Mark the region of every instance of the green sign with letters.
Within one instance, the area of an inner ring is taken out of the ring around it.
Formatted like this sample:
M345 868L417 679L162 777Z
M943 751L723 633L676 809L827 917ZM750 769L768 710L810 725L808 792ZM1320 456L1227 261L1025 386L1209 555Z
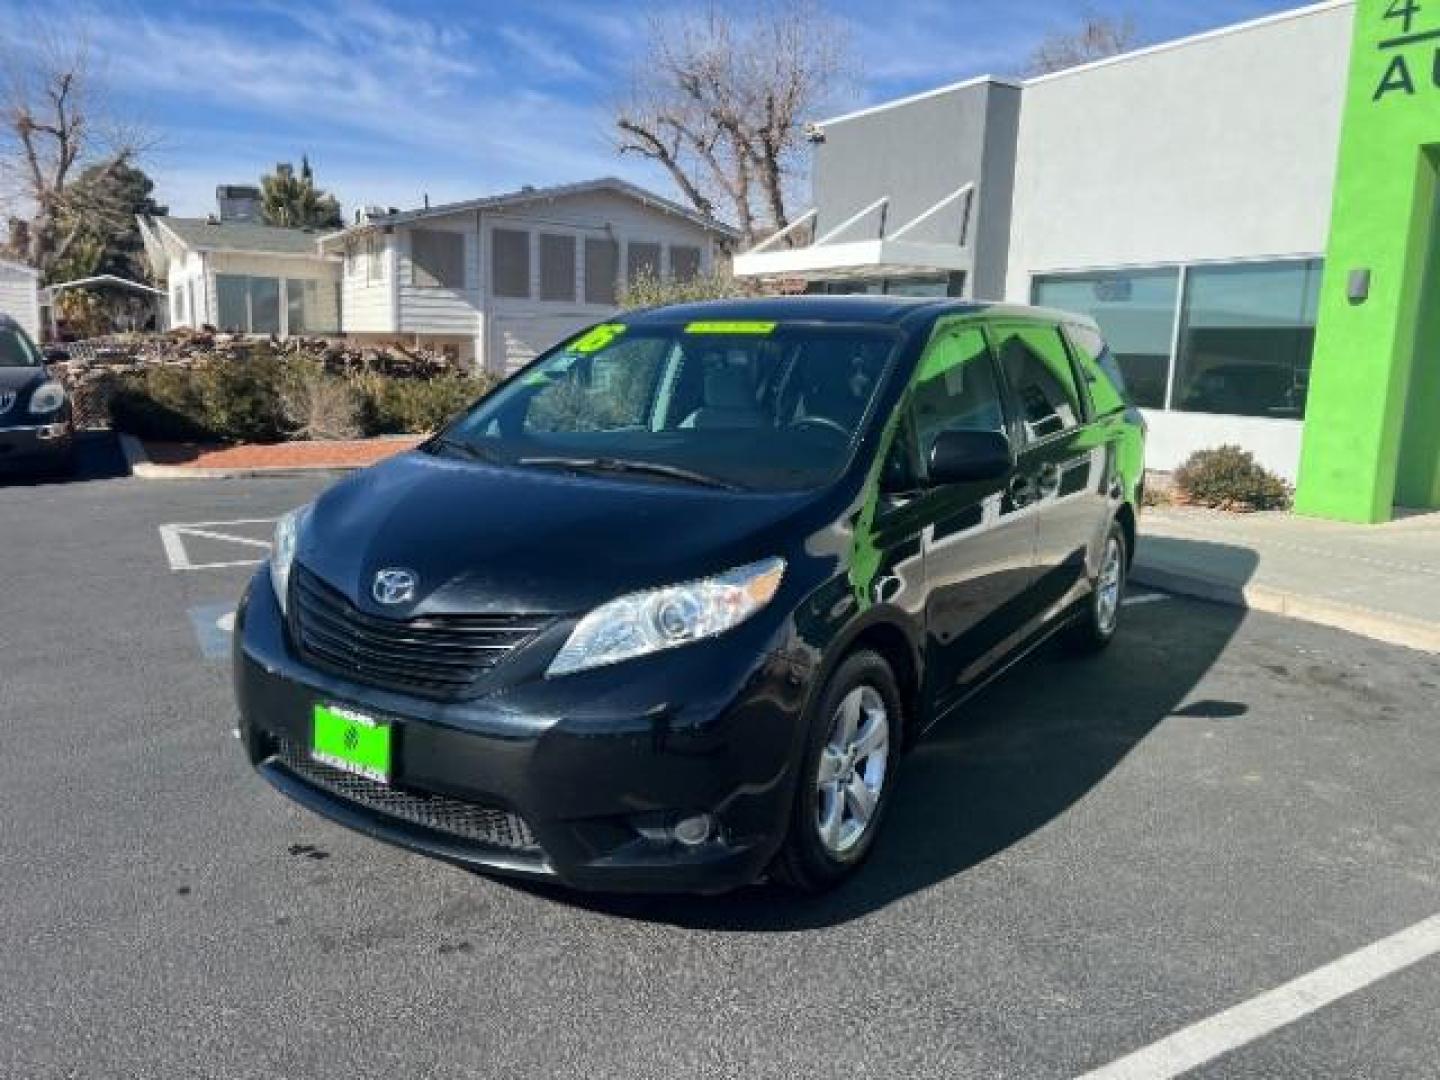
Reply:
M1306 417L1297 506L1299 513L1358 522L1388 521L1396 505L1440 509L1440 228L1440 0L1358 0L1333 213Z

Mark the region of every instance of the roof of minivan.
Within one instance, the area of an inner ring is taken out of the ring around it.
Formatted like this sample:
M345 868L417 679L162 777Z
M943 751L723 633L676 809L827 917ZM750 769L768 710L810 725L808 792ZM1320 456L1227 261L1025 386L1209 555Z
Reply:
M1057 310L1003 303L966 301L948 298L915 298L863 295L807 295L803 296L755 298L710 301L647 309L626 313L623 317L632 324L637 325L700 321L746 321L868 323L900 325L914 321L932 321L942 316L961 315L1039 319L1093 326L1093 320L1086 316Z

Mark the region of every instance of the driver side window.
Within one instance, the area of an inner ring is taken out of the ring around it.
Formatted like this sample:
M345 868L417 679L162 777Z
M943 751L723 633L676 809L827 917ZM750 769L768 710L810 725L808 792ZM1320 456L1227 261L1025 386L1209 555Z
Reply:
M987 340L980 329L972 327L949 332L933 341L922 362L911 399L910 422L922 463L928 463L935 440L942 432L955 431L1005 432L1006 426L994 364Z

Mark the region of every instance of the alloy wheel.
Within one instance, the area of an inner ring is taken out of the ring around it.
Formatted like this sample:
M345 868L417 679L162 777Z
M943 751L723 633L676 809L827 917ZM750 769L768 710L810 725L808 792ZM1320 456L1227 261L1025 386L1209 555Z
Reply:
M890 742L889 716L880 692L864 684L853 689L840 704L831 718L829 735L821 753L816 779L815 823L821 843L832 856L844 856L856 848L865 837L873 823L887 777Z

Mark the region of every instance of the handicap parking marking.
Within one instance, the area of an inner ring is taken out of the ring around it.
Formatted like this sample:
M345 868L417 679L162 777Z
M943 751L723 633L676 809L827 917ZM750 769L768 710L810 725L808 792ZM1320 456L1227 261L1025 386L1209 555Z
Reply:
M171 571L214 570L255 565L264 559L270 548L269 534L277 518L163 524L158 526L161 542Z
M1149 1046L1084 1075L1078 1080L1170 1080L1287 1026L1339 1000L1440 953L1440 915L1435 915L1216 1015L1182 1029Z
M188 614L203 657L208 660L223 660L229 656L231 639L234 631L235 605L233 601L196 606L189 609Z

